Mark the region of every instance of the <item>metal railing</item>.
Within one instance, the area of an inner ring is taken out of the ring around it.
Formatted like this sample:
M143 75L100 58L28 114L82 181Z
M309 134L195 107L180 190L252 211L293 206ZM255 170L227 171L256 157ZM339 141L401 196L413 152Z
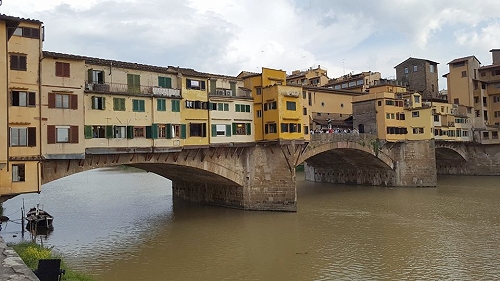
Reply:
M136 94L151 95L169 97L181 97L180 89L175 89L163 88L155 86L137 86L125 84L117 83L86 83L85 91L89 92L102 93L117 93Z

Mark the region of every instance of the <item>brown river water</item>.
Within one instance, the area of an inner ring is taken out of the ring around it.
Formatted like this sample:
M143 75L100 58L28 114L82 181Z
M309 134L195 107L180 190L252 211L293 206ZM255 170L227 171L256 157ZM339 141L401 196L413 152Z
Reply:
M137 170L117 167L90 171L70 176L44 185L41 193L18 196L4 203L4 213L14 221L4 224L0 234L8 243L31 239L28 234L21 236L20 209L23 204L28 208L38 204L54 216L54 231L46 237L39 237L38 241L60 253L73 268L93 275L99 280L404 280L500 280L500 177L439 176L437 188L395 188L323 184L304 181L301 172L297 176L298 212L292 213L245 211L173 201L170 181L153 174Z

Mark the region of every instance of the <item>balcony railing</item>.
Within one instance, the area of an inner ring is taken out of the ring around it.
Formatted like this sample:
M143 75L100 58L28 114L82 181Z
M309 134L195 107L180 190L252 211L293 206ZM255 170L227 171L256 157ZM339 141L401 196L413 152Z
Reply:
M229 97L235 97L252 98L251 93L250 91L246 91L241 89L237 89L235 94L233 91L229 89L216 89L216 91L214 92L210 92L209 95L212 96L219 96L224 97L222 96Z
M100 93L112 93L133 94L152 95L156 96L169 97L181 97L180 90L176 89L163 88L155 86L137 86L125 84L115 83L86 83L85 91L89 92Z

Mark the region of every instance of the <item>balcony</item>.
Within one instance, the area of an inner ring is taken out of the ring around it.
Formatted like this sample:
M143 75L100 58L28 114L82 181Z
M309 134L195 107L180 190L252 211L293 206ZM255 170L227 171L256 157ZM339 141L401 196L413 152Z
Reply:
M104 93L108 94L112 93L121 94L144 95L152 95L162 97L182 97L179 89L162 88L155 86L129 86L128 84L112 83L86 83L85 88L85 92L100 93Z
M213 97L227 97L246 98L252 98L250 89L240 88L236 90L235 94L231 89L227 89L217 88L215 92L210 92L209 95Z

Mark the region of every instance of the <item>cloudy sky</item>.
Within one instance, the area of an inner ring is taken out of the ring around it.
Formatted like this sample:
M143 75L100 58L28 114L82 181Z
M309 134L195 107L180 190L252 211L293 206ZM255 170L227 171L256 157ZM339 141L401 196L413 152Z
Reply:
M329 77L337 77L350 72L379 71L383 77L393 78L396 74L393 67L409 57L423 58L438 62L440 76L448 71L447 63L455 58L474 55L485 65L491 64L491 48L500 48L500 6L497 0L439 0L344 0L116 0L3 0L0 13L20 17L37 19L44 22L45 30L44 50L163 66L171 65L192 68L205 72L230 75L236 75L242 70L257 72L263 67L282 69L289 73L296 69L302 70L320 65L328 70ZM445 82L441 78L439 88L446 88Z

